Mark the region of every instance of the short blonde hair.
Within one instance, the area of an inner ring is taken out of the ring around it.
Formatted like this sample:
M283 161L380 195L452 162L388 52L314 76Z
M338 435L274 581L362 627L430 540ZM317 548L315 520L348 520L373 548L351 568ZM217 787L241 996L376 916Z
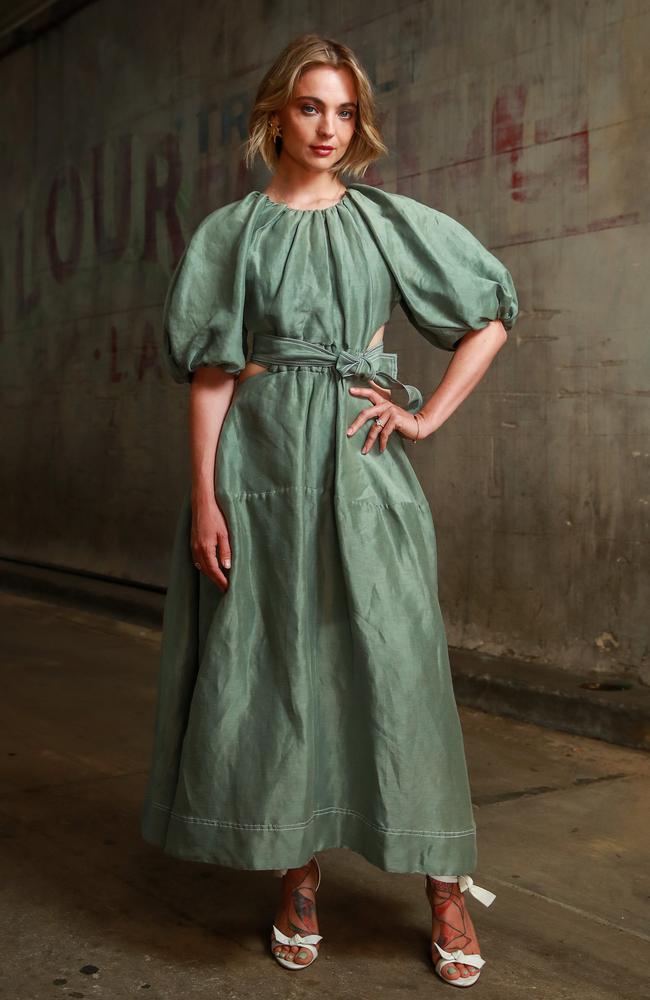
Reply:
M282 109L290 101L302 73L315 65L326 65L338 68L348 67L355 79L358 103L355 132L344 155L331 171L334 178L344 171L361 178L370 164L389 151L381 137L373 87L368 75L351 49L342 43L313 34L303 34L291 41L279 55L264 76L259 86L249 118L249 134L245 146L244 158L247 169L251 169L258 152L271 172L275 170L281 149L281 136L274 140L271 136L268 126L270 115Z

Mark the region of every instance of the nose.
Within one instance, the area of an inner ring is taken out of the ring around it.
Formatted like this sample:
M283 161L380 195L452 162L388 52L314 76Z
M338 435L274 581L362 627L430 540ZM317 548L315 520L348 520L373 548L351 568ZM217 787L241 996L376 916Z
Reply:
M323 119L319 127L318 131L319 135L325 138L331 138L335 133L334 120L330 121L329 119Z

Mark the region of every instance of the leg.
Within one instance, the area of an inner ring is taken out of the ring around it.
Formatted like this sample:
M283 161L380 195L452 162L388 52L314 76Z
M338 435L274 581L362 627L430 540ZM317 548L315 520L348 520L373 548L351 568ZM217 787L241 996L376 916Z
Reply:
M289 937L298 932L302 936L319 933L315 901L316 889L318 882L318 870L315 861L311 859L306 865L295 869L273 870L278 875L284 871L282 890L282 899L275 918L274 923L278 930ZM289 959L297 964L304 965L310 964L314 957L308 949L293 945L279 943L272 947L273 952L281 957Z
M440 957L433 945L434 941L448 953L458 949L468 954L479 954L479 945L474 927L462 894L458 876L446 876L428 875L426 881L427 895L432 908L432 957L435 963ZM468 978L477 974L480 970L473 966L459 962L442 966L441 975L451 981Z

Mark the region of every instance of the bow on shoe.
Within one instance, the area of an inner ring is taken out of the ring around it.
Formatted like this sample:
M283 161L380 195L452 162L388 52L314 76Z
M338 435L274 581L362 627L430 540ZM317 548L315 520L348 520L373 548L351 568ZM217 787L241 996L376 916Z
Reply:
M471 895L480 901L486 907L490 906L496 897L495 894L486 889L479 886L474 883L470 875L459 875L458 882L461 892L469 891Z
M273 925L273 932L277 941L282 944L299 946L305 944L315 944L322 940L322 935L316 934L310 934L302 936L297 933L290 937L283 934L278 928Z
M485 960L480 955L474 954L467 955L460 949L456 949L450 952L443 949L436 941L433 942L440 953L441 957L447 962L459 962L480 969L485 964Z

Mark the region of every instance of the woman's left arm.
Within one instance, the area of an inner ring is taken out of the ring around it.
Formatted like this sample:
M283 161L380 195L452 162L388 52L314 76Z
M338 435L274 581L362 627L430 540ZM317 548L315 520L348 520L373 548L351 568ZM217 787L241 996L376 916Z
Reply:
M419 411L420 429L419 438L420 440L436 431L463 402L486 373L498 351L504 346L508 336L501 320L494 320L482 329L470 331L463 336L440 383Z
M353 386L348 390L351 395L368 398L371 405L362 409L347 430L348 437L354 434L367 422L373 420L360 453L367 454L379 438L379 452L385 451L390 436L395 430L410 441L420 440L435 432L459 406L483 376L497 353L505 343L508 335L501 320L493 320L484 327L464 334L439 385L416 414L405 410L392 400L390 391L372 382L371 388ZM381 419L381 425L376 422L377 418Z

